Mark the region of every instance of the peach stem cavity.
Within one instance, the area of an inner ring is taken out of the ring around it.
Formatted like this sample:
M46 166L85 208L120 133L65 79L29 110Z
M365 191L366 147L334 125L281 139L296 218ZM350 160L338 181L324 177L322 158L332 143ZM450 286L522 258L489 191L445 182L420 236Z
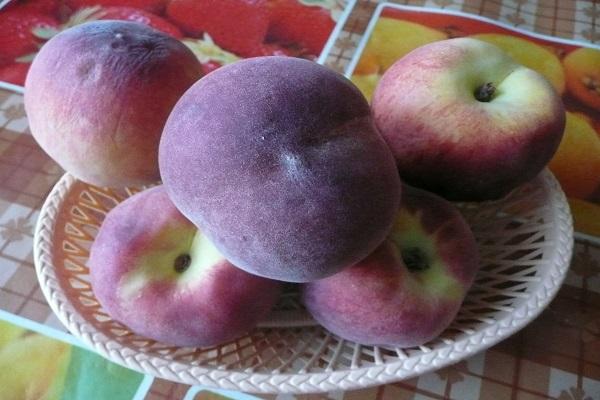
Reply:
M406 266L411 272L424 271L430 267L427 256L424 251L417 247L410 247L405 249L401 250L401 256L403 261Z
M174 261L174 270L178 273L182 273L186 271L189 267L191 264L191 256L188 254L180 254Z
M481 102L490 102L496 90L496 88L491 81L486 83L478 87L475 92L474 95L477 100Z

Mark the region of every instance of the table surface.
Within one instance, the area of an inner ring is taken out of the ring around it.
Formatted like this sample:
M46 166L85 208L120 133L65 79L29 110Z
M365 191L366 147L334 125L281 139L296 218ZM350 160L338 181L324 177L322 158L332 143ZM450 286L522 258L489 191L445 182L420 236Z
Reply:
M600 240L577 239L572 265L565 283L554 301L537 319L520 332L490 349L451 367L398 383L356 391L311 395L256 396L265 399L394 399L519 399L600 400ZM41 206L50 189L63 172L38 146L29 133L21 94L0 88L0 309L65 331L47 305L36 280L32 254L33 229ZM592 43L600 43L600 25L595 25L600 16L600 4L584 1L536 1L421 0L396 2L400 4L421 5L458 10L489 17L526 30ZM377 5L376 1L357 1L324 62L332 68L343 71L351 59ZM145 399L182 399L191 387L155 379ZM204 391L188 398L207 399L224 398Z

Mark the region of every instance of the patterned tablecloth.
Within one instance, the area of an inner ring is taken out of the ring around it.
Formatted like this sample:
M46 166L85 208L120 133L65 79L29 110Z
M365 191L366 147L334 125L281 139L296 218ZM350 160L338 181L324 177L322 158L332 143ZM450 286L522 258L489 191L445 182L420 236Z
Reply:
M398 383L356 391L296 396L291 395L242 397L238 398L291 399L391 399L461 399L525 400L544 399L577 400L600 400L600 240L587 236L580 236L576 243L574 259L566 282L557 297L541 316L519 333L488 350L448 368ZM48 192L63 172L37 145L29 133L21 94L0 88L0 309L63 331L64 327L52 314L39 288L35 274L32 255L32 233L40 208ZM539 0L535 1L513 0L413 0L396 3L449 9L485 16L519 28L558 37L600 44L600 3L569 0ZM327 65L344 73L348 67L378 3L374 1L357 1L347 17L341 19L324 61ZM162 380L154 380L145 399L221 399L229 396Z

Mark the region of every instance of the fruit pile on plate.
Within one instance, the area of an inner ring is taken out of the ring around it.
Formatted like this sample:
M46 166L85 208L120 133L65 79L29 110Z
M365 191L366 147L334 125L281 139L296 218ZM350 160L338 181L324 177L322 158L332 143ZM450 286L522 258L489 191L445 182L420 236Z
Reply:
M178 346L211 346L236 338L253 328L278 301L283 282L300 283L303 303L318 322L339 336L359 343L408 347L422 344L438 336L454 319L479 267L477 244L469 227L451 201L497 200L540 173L560 143L565 121L563 105L549 82L539 74L520 65L492 44L466 38L441 41L416 49L391 65L375 91L372 106L348 79L316 63L292 57L259 57L232 63L201 78L201 66L190 50L172 37L132 22L103 21L83 24L60 33L45 44L34 61L26 81L25 104L32 133L43 149L67 171L91 185L114 186L161 184L134 195L108 213L93 244L88 264L94 293L108 314L140 335Z
M61 31L80 24L97 20L122 20L142 23L180 40L192 50L201 63L203 72L207 73L223 65L248 57L275 55L283 55L314 59L320 54L335 25L335 20L341 12L341 2L322 0L306 2L297 0L71 0L12 0L0 12L0 31L4 34L0 41L0 80L23 86L30 63L41 45Z

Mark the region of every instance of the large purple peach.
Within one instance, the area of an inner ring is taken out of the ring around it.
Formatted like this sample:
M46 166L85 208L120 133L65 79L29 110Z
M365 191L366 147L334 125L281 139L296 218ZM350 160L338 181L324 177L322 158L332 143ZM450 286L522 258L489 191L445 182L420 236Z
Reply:
M160 177L158 167L158 147L161 133L168 115L179 98L201 75L201 65L191 51L176 39L142 24L122 21L97 21L76 26L60 33L47 42L34 59L25 84L25 105L32 134L44 150L63 168L78 178L92 184L104 186L142 185L158 181Z
M406 187L403 193L403 204L398 212L392 232L386 241L369 257L353 266L325 279L306 284L303 288L303 301L309 311L319 323L340 337L368 345L381 345L407 347L421 345L435 338L453 321L474 278L479 266L478 250L472 232L462 217L452 204L437 196L421 190Z
M391 152L373 125L368 104L356 87L341 75L310 61L285 57L259 57L226 66L206 76L189 89L176 105L166 124L159 150L159 163L163 181L175 205L210 237L221 252L236 265L252 273L280 280L300 282L323 278L359 261L376 248L389 232L400 198L400 181Z
M181 346L211 346L236 338L255 326L258 321L267 314L278 299L281 283L253 275L235 267L222 256L202 233L174 207L162 185L139 193L126 200L108 213L92 246L89 262L93 291L106 312L138 334L169 344Z

